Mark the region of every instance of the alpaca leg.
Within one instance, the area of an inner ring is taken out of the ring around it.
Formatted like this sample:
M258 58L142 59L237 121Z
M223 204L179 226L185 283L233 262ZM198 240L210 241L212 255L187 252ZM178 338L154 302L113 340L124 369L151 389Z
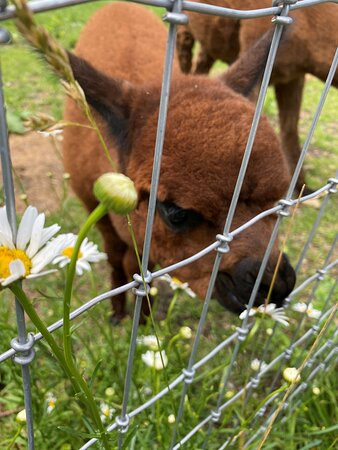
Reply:
M215 59L207 53L207 51L202 47L200 51L197 59L196 66L194 72L194 74L208 74L211 68L215 61Z
M279 113L279 119L280 125L282 146L288 161L291 173L293 173L298 161L301 152L298 133L298 126L305 76L303 75L287 83L275 84L275 90ZM305 181L303 168L298 178L296 187L298 191L300 191Z
M178 28L176 46L180 68L183 73L190 73L192 65L192 50L194 43L194 38L188 26L182 26Z

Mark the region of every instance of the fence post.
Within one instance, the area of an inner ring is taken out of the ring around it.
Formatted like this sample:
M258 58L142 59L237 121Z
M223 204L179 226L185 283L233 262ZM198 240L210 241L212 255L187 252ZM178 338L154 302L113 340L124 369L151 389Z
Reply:
M24 311L17 299L15 299L16 314L18 333L18 338L12 340L11 344L13 348L21 353L21 355L14 357L14 361L22 366L22 372L24 392L24 397L26 413L26 420L28 443L28 450L34 450L34 444L33 418L30 377L29 364L34 357L34 352L33 348L34 340L27 336L26 329ZM1 66L0 67L0 150L2 171L4 186L4 192L7 215L12 231L14 243L16 238L16 217L14 188L11 167L11 162L9 150L8 133L6 122L4 101Z

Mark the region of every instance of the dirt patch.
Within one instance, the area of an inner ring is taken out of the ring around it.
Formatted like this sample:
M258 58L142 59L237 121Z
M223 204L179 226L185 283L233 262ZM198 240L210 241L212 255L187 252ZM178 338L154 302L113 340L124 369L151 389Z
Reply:
M62 135L55 138L50 137L46 137L36 132L31 132L24 135L11 135L9 140L12 163L14 170L14 179L16 200L16 204L18 212L23 212L26 206L26 202L38 208L38 210L47 214L58 209L65 181L61 155Z

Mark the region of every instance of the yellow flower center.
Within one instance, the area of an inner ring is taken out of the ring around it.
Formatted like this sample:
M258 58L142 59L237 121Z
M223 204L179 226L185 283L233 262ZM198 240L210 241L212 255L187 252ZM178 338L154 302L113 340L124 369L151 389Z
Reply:
M183 286L181 285L185 284L176 277L172 277L172 282L177 285L179 286Z
M55 408L55 401L54 399L50 399L48 402L48 406L53 409Z
M70 260L72 256L74 251L74 247L68 247L63 250L62 255L68 257ZM80 251L79 251L77 260L78 258L79 260L82 256L82 252Z
M32 265L31 261L23 250L15 249L10 249L6 247L0 246L0 278L5 279L11 275L9 267L10 263L15 260L20 260L24 264L25 270L25 276L27 276L30 272Z

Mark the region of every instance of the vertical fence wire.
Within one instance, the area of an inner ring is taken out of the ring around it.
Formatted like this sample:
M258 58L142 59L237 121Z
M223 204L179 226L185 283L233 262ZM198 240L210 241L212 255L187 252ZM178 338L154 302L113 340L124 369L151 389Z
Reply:
M146 276L148 269L153 224L156 206L156 200L160 173L161 161L165 132L170 90L170 86L176 39L176 26L175 22L170 20L170 16L167 12L166 18L170 22L168 36L164 67L160 104L154 155L153 171L152 176L144 243L142 255L142 274ZM134 357L136 345L137 333L139 324L142 301L146 294L145 289L142 285L143 281L141 278L139 287L136 291L137 295L133 319L133 323L127 365L127 369L124 390L121 415L117 420L120 427L120 434L118 444L118 449L122 449L123 439L123 434L128 430L129 422L129 418L127 415L127 410ZM176 0L173 4L173 12L179 14L181 10L181 0Z
M207 314L208 308L222 257L222 254L229 252L228 236L232 222L249 161L259 123L270 78L279 43L283 30L283 24L276 23L276 25L271 44L264 72L260 90L254 115L239 173L237 179L229 209L221 239L223 245L219 249L216 256L208 287L207 293L205 298L202 312L187 369L185 369L186 380L181 395L179 407L171 442L170 449L174 448L177 433L184 409L184 403L189 384L192 382L193 375L192 368ZM287 15L289 8L287 5L280 13Z
M310 144L327 96L335 73L337 68L338 58L338 50L337 48L323 89L323 90L317 107L308 133L290 183L286 197L286 202L290 200L294 192L295 187ZM323 216L331 194L336 193L337 188L333 187L329 189L318 213L315 221L297 263L295 271L298 273L317 230L320 222ZM263 349L263 355L260 362L259 369L260 370L263 361L272 341L274 335L279 326L277 322L274 323L272 334L267 341ZM249 390L246 402L250 399L251 393L251 389ZM288 303L289 299L286 299L286 304ZM272 392L273 388L269 391Z
M15 299L15 306L18 334L18 338L12 341L12 345L15 345L17 349L21 350L21 356L16 358L16 362L20 364L22 372L24 395L24 400L26 412L26 422L28 445L28 450L34 450L33 414L32 405L31 386L29 364L34 357L34 353L32 349L24 351L29 341L27 337L24 311L17 299ZM14 187L12 175L12 167L9 149L8 134L6 120L3 91L1 64L0 65L0 151L2 172L4 188L6 210L8 219L12 232L14 243L16 239L16 216Z

